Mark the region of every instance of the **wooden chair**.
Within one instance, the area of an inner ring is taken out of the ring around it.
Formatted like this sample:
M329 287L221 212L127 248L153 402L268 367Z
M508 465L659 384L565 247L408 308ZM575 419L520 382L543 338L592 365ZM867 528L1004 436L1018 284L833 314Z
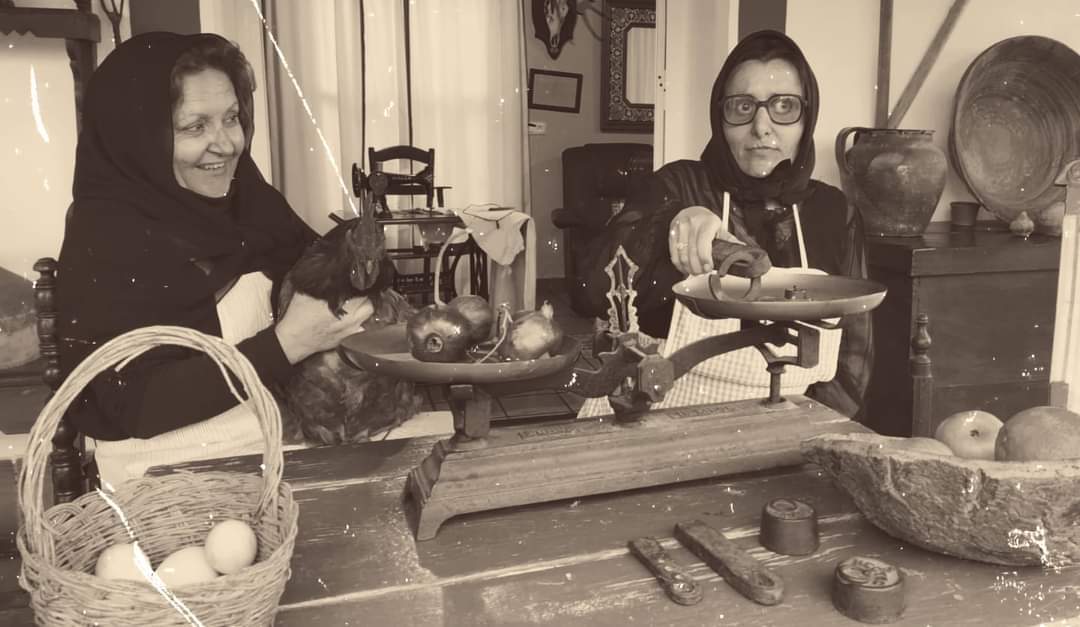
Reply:
M85 439L65 416L52 439L53 447L50 460L54 504L69 502L88 491L96 488L98 483L97 473L92 454L85 449ZM59 342L56 332L57 311L55 297L58 263L54 258L46 257L38 260L33 268L40 275L34 286L34 291L40 352L46 363L42 377L44 382L53 393L58 389L63 380L59 359Z
M407 145L397 145L378 150L369 147L368 154L369 170L367 183L370 187L378 221L384 226L405 226L419 230L421 234L440 231L446 234L453 227L461 224L457 216L421 211L391 213L386 200L387 195L424 195L427 209L444 206L444 191L451 187L434 185L435 153L434 148L426 150ZM423 268L417 273L399 273L395 278L394 288L418 304L430 304L433 300L433 264L442 242L434 241L425 245L391 248L387 251L393 261L418 260ZM457 295L451 282L462 256L468 256L472 292L488 298L488 268L486 256L471 238L463 243L449 245L441 272L447 279L440 287L442 291L441 297L447 301ZM411 161L421 166L415 174L393 172L385 170L387 162L399 160ZM353 191L358 196L364 191L364 173L355 162L352 167Z
M37 37L64 38L73 78L76 130L81 130L83 100L87 83L97 66L96 51L100 36L99 18L94 14L90 0L75 0L76 9L19 9L28 27L29 33ZM69 502L97 485L96 467L90 454L84 454L84 439L65 417L53 438L53 451L50 457L54 503ZM59 345L56 333L56 317L55 294L58 263L53 257L38 259L33 268L39 275L34 291L40 352L46 363L42 378L47 387L54 393L63 380L59 362ZM105 11L117 32L112 12Z

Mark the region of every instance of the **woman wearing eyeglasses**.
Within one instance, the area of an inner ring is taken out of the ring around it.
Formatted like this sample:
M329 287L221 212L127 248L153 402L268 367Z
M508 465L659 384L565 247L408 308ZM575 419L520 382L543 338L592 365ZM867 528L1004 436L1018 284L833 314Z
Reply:
M667 338L673 312L672 285L688 275L712 271L712 242L718 238L764 248L773 266L817 268L831 274L866 278L862 221L841 190L811 178L815 160L813 136L819 105L817 82L799 47L781 32L759 31L743 39L728 56L715 82L711 99L712 135L699 161L682 160L662 166L610 224L610 242L597 248L584 281L589 285L590 313L606 318L608 278L602 269L620 243L640 268L635 283L640 330L654 337ZM835 378L811 385L806 394L849 416L856 416L862 406L873 360L869 313L844 318Z

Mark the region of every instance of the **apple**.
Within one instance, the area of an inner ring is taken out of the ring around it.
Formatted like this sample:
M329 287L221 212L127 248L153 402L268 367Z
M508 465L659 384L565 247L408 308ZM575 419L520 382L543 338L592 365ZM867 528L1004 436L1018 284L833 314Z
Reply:
M950 415L939 424L934 435L935 439L948 445L955 455L962 458L991 460L995 459L995 446L998 434L1004 423L997 417L989 412L978 410L969 410Z
M1080 459L1080 414L1059 407L1037 406L1022 411L1011 417L1000 430L997 437L995 449L995 458L999 461L1045 461L1075 459Z
M448 363L464 361L467 352L472 327L468 320L459 311L445 306L428 305L407 320L406 329L411 355L420 361Z
M933 438L923 437L912 437L908 438L892 438L891 447L898 449L939 455L952 456L953 452L948 445Z

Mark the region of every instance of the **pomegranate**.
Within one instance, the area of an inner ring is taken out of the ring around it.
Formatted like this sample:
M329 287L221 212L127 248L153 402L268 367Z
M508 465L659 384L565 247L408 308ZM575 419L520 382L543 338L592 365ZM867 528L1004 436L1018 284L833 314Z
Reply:
M468 320L471 326L469 334L469 345L475 345L487 340L491 337L494 320L492 308L484 298L476 295L461 295L451 300L447 306L457 311Z
M516 360L526 360L538 358L557 348L563 341L563 332L553 318L554 312L551 303L545 302L539 310L516 315L510 326L507 336L500 346L499 351L505 357Z
M463 361L470 343L471 324L464 315L455 309L438 305L428 305L411 317L406 324L406 331L412 356L420 361L449 363Z

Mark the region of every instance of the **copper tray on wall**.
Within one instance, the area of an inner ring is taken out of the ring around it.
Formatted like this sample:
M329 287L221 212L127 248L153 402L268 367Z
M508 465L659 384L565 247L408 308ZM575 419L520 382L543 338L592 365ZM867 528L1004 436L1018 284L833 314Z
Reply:
M999 219L1010 222L1025 210L1033 217L1057 201L1064 200L1065 189L1053 183L1065 164L1080 156L1080 55L1060 41L1040 36L1018 36L1000 41L981 53L966 70L957 88L949 145L953 166L974 196Z

